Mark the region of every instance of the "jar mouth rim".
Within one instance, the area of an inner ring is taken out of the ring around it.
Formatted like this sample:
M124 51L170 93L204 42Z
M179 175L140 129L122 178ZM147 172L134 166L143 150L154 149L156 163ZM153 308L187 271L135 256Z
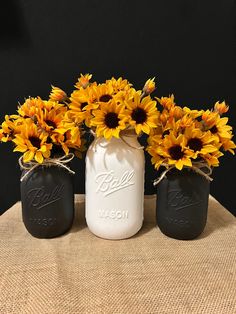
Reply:
M131 129L130 127L126 129L120 131L119 136L120 134L119 138L117 138L114 136L111 137L112 140L112 138L115 139L120 139L122 137L138 137L138 135L133 127ZM105 140L107 139L103 136L97 136L95 132L91 132L94 138L97 139L105 139Z
M137 133L136 133L134 128L130 129L132 128L127 128L129 129L122 130L120 131L120 135L123 136L133 136L137 137Z

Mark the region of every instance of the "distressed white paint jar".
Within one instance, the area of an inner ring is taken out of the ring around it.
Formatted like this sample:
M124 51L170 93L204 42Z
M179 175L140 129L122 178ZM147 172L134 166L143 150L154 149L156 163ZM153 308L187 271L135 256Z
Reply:
M144 152L137 139L137 135L128 133L123 135L123 139L111 138L110 142L103 138L96 138L90 146L87 152L86 159L86 180L85 189L86 193L85 204L85 210L86 220L88 227L92 233L99 237L107 239L123 239L131 237L139 231L142 226L143 220L144 184L144 167L145 163Z

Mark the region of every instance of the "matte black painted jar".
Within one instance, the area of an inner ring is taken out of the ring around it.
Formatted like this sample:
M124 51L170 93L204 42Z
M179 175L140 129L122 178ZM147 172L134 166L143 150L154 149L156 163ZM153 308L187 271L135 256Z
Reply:
M53 165L49 167L43 166L38 166L25 177L21 183L21 191L22 211L23 221L26 228L31 235L38 238L51 238L59 236L68 231L72 226L74 215L74 196L72 175L64 168Z
M208 208L209 191L210 185L207 179L190 169L185 168L180 171L176 170L172 170L167 173L163 180L158 183L157 188L157 206L156 210L157 218L157 224L163 234L176 239L189 240L198 237L203 231L206 225Z

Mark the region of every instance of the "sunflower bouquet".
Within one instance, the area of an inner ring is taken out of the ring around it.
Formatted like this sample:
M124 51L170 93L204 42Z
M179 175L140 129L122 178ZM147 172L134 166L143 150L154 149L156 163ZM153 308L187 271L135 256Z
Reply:
M204 175L200 168L210 169L219 166L219 157L223 156L224 152L228 151L234 154L235 144L232 140L232 127L228 125L228 118L221 116L228 111L229 107L223 102L217 102L212 110L194 110L187 107L181 107L176 104L173 95L169 97L156 98L162 109L158 120L157 127L153 129L148 139L148 144L147 151L152 156L151 160L157 170L163 165L168 171L174 168L181 170L185 167L191 168ZM209 179L211 177L205 176Z
M81 75L75 86L76 89L71 93L69 107L67 114L68 122L67 126L70 126L70 120L74 123L84 123L87 128L91 129L92 133L98 137L103 137L108 140L114 137L119 138L123 131L130 129L135 131L138 136L143 132L149 134L152 128L156 126L158 116L158 112L156 106L156 101L151 98L150 94L154 91L155 87L154 79L149 79L144 86L143 90L135 90L127 79L120 78L116 79L114 77L102 83L91 82L92 74Z
M62 155L68 156L69 153L75 153L79 156L83 149L84 141L82 137L83 133L81 127L78 123L72 122L68 125L68 120L66 116L68 109L66 94L60 89L52 86L52 90L48 100L43 100L39 97L34 98L30 97L21 105L17 108L17 114L10 115L6 115L0 129L0 142L12 142L14 145L14 152L19 152L23 154L22 157L23 163L36 162L34 163L42 164L50 158L54 158Z

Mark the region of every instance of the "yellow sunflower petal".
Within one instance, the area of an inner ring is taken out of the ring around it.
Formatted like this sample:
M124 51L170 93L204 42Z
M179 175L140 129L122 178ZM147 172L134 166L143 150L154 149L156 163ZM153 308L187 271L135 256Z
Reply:
M138 136L142 131L142 125L140 124L136 124L135 126L135 130Z
M49 149L48 151L42 152L44 158L46 158L46 159L50 157L51 153L51 152Z
M22 153L26 151L27 150L27 146L25 145L18 145L14 148L13 152L22 152Z
M189 166L187 167L192 167L192 163L190 159L186 158L184 160L184 165Z
M107 140L111 140L110 139L112 136L112 129L105 129L104 132L104 136Z
M27 151L23 154L23 162L26 163L31 161L34 157L34 152L29 150Z
M120 136L119 137L120 129L118 128L116 128L112 133L114 137L119 138Z
M177 169L182 170L183 166L184 165L183 160L181 160L181 159L177 161L175 165Z
M70 154L69 153L69 149L63 142L62 147L62 148L66 155Z
M38 151L36 152L34 157L37 162L41 164L42 164L44 159L42 153L43 152Z
M149 134L150 132L150 127L145 123L143 124L142 124L141 128L144 133Z

